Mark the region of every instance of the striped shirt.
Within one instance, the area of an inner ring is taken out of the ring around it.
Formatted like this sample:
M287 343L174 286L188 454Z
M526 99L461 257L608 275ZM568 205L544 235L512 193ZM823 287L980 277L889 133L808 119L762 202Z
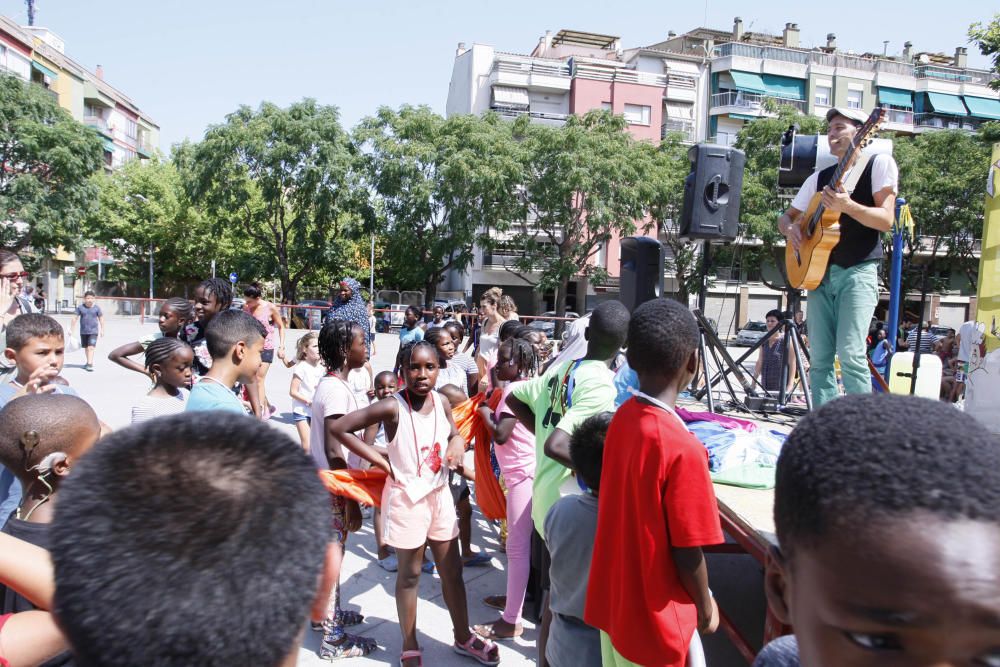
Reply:
M939 338L928 330L924 330L921 335L920 348L919 353L933 353L934 346ZM914 327L908 334L907 339L907 347L910 352L916 352L916 340L918 328Z
M147 395L141 399L139 403L132 408L132 423L144 422L158 417L171 415L184 412L190 392L187 388L179 388L177 396L160 397Z

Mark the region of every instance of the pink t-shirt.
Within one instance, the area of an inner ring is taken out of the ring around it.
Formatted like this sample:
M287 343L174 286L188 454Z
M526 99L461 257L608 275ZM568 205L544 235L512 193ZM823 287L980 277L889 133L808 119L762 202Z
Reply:
M511 484L528 479L533 479L535 470L536 444L534 435L521 423L517 422L507 441L502 444L496 444L494 449L498 463L506 481ZM495 411L495 416L499 421L500 415L509 415L513 416L513 412L507 408L507 401L512 390L525 381L510 382L503 390L502 397Z
M262 302L259 314L255 314L248 305L244 305L243 310L251 315L265 327L266 333L264 348L266 350L271 350L275 349L276 327L272 324L272 319L280 316L272 304L268 302Z
M430 414L424 415L415 410L411 410L403 390L393 395L398 402L398 423L395 435L387 447L396 485L405 487L417 477L422 477L433 488L439 488L447 484L449 470L444 460L449 438L451 427L440 398L432 391L425 400L431 400L433 404Z
M325 418L334 415L344 415L361 409L354 392L348 384L338 377L328 374L319 381L313 399L312 406L310 440L310 450L317 467L322 470L326 470L330 468L325 449L326 437L326 427ZM345 458L349 453L346 448L342 448ZM357 437L363 437L363 432L356 432Z

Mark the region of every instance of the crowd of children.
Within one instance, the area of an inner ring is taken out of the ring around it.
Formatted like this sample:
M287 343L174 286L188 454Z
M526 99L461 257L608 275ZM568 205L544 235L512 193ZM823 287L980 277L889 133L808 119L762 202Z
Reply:
M194 303L172 298L162 306L158 333L113 350L112 361L150 377L152 388L134 403L131 426L113 434L61 376L65 342L61 324L44 314L22 313L5 324L5 358L13 370L0 383L0 463L7 481L0 513L0 665L294 665L305 631L321 632L320 657L332 661L367 656L379 649L374 639L348 629L365 626L363 614L341 608L341 574L346 542L372 509L379 566L394 573L402 667L424 665L417 613L421 573L435 568L452 625L455 652L489 666L502 662L498 642L523 636L523 616L538 618L538 665L697 667L706 664L700 638L721 622L702 548L724 542L705 449L680 420L675 404L698 370L699 331L691 312L673 300L653 299L629 312L619 301L604 301L587 317L583 352L549 363L545 334L520 324L502 294L490 290L480 302L487 317L472 355L461 352L466 327L439 312L423 327L408 310L394 371L373 372L369 328L358 321L356 283L342 283L343 319L335 317L298 339L293 360L269 347L265 307L234 310L228 283L213 278L198 285ZM757 665L1000 664L997 588L1000 451L996 437L954 408L909 397L853 396L832 402L804 419L791 434L778 462L775 513L778 540L764 579L770 606L796 633L762 650ZM484 600L500 617L474 627L462 569L491 564L492 556L471 547L473 500L504 534L506 591ZM300 446L264 422L273 410L263 389L262 365L275 355L293 369L289 395ZM638 383L619 401L613 379L623 351Z

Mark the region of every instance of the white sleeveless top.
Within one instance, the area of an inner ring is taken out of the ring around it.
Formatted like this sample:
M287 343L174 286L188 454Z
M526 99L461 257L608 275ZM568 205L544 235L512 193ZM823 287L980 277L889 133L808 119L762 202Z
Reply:
M388 444L389 459L396 479L395 483L404 487L411 480L419 476L423 478L435 489L445 485L448 479L448 467L444 459L451 428L441 400L434 391L430 392L426 400L432 400L433 406L431 413L423 416L415 410L411 412L403 390L393 395L398 402L398 424L394 438ZM436 473L432 469L433 461L429 460L436 445L438 446L437 452L440 457L440 467Z

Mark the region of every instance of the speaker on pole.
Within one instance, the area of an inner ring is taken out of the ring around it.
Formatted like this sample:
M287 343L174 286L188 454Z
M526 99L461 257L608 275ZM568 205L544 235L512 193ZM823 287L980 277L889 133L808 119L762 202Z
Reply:
M699 144L689 148L688 155L691 165L691 173L686 177L680 228L680 236L692 239L734 241L738 234L740 199L745 161L745 153L732 147L709 144Z
M664 255L662 243L652 238L643 236L621 238L620 245L620 301L631 311L644 302L661 296L663 291Z

